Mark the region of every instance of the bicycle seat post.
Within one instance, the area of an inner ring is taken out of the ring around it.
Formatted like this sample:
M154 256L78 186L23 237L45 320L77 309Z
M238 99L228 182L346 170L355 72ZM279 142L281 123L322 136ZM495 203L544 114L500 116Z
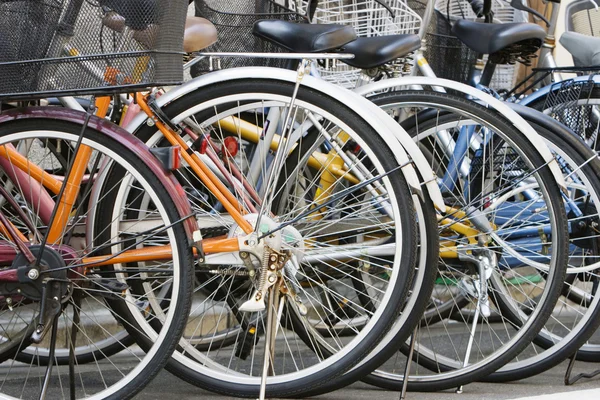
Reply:
M492 78L496 69L496 64L488 60L485 64L481 76L479 83L480 85L488 87L491 84ZM479 57L477 61L479 63L480 59Z

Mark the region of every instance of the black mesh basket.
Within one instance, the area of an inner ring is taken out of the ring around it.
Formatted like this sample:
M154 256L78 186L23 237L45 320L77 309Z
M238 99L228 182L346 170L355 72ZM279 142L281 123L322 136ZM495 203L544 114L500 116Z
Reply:
M478 54L471 50L452 34L450 25L446 17L436 10L432 19L432 24L426 36L426 50L424 55L437 77L444 78L464 83L468 83L470 69L474 64Z
M52 95L105 94L130 91L155 86L176 84L183 80L183 35L188 4L187 0L0 0L0 77L0 99L4 100L43 97Z
M289 9L270 0L195 0L196 16L204 17L210 21L216 26L218 34L218 42L203 51L210 52L226 52L249 53L261 52L268 53L281 53L282 49L253 35L252 28L256 21L267 19L274 19L302 23L308 22L305 17ZM247 66L267 66L285 68L289 66L288 60L275 59L243 58L224 57L220 61L220 68L229 68ZM202 60L194 66L191 74L195 76L209 71L209 60Z

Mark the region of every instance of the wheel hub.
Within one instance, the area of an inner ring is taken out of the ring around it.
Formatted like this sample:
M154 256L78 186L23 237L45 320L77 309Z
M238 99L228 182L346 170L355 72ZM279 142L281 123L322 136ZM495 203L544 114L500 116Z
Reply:
M39 265L37 268L31 266L23 254L19 253L15 258L12 264L12 268L17 270L17 275L20 282L4 283L0 284L2 293L20 294L31 300L38 301L42 299L43 287L45 282L49 279L59 280L63 281L67 279L67 270L65 261L62 253L49 246L44 246ZM28 248L34 256L38 257L42 249L40 245L34 245ZM61 289L61 297L67 293L67 285L60 285ZM68 256L71 252L67 251L64 253Z
M270 217L262 216L259 221L258 214L248 214L243 217L254 227L254 232L248 235L236 224L230 228L229 237L242 237L246 238L240 245L240 257L249 271L251 277L256 277L256 289L248 301L241 305L240 311L253 312L261 311L266 308L265 301L266 294L269 288L275 285L285 277L290 278L295 275L298 270L298 265L304 255L304 239L298 230L291 226L286 226L280 229L280 224ZM280 285L280 289L285 292L288 285ZM255 274L257 269L259 273Z

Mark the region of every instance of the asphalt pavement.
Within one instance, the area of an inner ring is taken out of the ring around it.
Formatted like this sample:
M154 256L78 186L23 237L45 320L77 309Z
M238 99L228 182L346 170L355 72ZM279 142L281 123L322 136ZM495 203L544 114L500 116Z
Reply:
M537 376L516 382L499 384L485 383L474 383L464 386L462 394L458 394L453 391L429 393L408 393L406 399L411 400L489 400L527 399L544 400L600 400L600 375L592 379L579 381L571 386L565 386L563 382L567 366L566 362L550 370ZM189 384L181 380L164 370L146 389L137 396L135 400L165 400L169 399L186 400L198 399L207 400L229 399L229 397L217 395ZM386 391L362 383L356 383L348 387L316 398L322 400L399 400L399 392ZM590 372L600 368L600 364L577 362L572 373Z

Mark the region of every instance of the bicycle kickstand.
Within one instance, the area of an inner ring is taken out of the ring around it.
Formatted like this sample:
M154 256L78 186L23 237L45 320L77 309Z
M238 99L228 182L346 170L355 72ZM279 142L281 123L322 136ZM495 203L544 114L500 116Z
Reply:
M568 386L572 385L581 379L589 379L593 378L598 375L600 375L600 368L590 373L581 373L571 377L572 372L576 359L576 353L569 358L569 364L568 364L564 379L564 385Z
M404 378L402 388L400 395L400 400L405 400L406 396L408 383L408 379L410 374L410 368L412 361L414 350L415 343L415 339L417 334L417 326L413 331L410 338L410 345L409 352L406 363L404 373Z
M46 398L48 388L51 377L52 371L54 364L54 358L57 336L58 320L59 322L60 312L53 317L52 322L49 353L48 359L48 363L45 374L43 380L43 384L39 396L39 400L45 400Z
M277 334L277 325L279 321L284 298L281 298L281 303L279 294L280 282L278 282L269 289L269 294L267 314L267 326L265 330L265 352L263 362L263 368L261 380L259 396L258 400L265 400L266 392L266 384L267 376L274 375L274 367L273 363L274 351L274 341ZM274 310L277 306L279 310Z

